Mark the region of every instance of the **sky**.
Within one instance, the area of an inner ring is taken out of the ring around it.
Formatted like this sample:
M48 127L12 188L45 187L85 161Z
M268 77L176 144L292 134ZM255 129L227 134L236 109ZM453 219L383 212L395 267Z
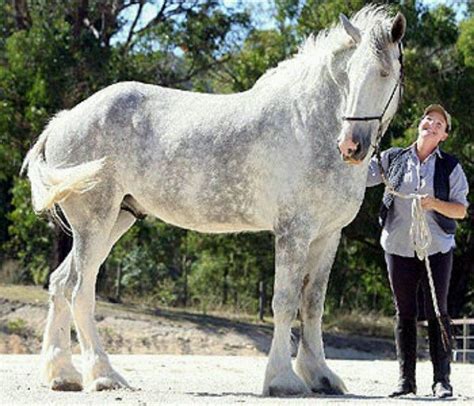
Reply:
M435 7L439 5L443 5L454 6L457 12L456 15L457 20L459 21L463 18L463 14L466 10L466 6L468 1L473 1L471 0L424 0L421 2L429 7Z
M223 4L227 7L233 7L251 4L256 13L252 13L252 15L256 24L261 28L265 29L274 27L274 22L268 17L272 8L273 1L265 0L223 0ZM441 5L453 6L456 11L456 17L459 22L462 19L466 10L466 5L468 1L474 1L474 0L421 0L421 2L431 8ZM142 27L154 17L156 13L157 5L145 4L142 12L142 16L136 27L137 30ZM131 21L134 18L137 8L138 7L132 6L125 10L122 16ZM114 42L120 42L125 40L128 29L132 22L130 22L121 33L115 36Z

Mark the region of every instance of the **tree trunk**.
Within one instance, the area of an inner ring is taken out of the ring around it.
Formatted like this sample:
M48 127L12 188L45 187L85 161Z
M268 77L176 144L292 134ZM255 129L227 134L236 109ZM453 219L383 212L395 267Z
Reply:
M222 304L225 305L227 304L228 298L228 269L226 265L224 272L223 281L223 293Z
M122 266L119 264L117 267L116 287L115 296L115 300L117 303L121 303L121 288L122 270Z

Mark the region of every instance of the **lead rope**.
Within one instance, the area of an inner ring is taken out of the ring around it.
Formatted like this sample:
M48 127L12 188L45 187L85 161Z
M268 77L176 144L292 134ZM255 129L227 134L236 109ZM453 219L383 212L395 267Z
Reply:
M440 329L442 342L444 350L448 352L449 344L449 337L443 322L439 308L438 301L436 295L428 253L428 249L432 241L432 236L427 222L426 215L421 205L421 201L422 195L413 193L407 194L403 194L395 190L388 181L382 166L379 145L378 143L375 148L375 152L380 173L387 192L397 197L404 199L412 199L411 213L412 215L412 222L409 233L415 247L415 251L418 258L422 261L424 260L428 278L433 306Z

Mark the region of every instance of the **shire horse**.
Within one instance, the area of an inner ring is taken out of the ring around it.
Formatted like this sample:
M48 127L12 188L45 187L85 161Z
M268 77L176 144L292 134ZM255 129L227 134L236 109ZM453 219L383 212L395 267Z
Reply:
M101 90L68 111L62 111L53 118L30 151L23 164L31 183L33 205L36 212L53 211L59 206L67 219L73 236L72 251L50 277L50 304L42 348L42 371L45 382L52 390L100 390L127 387L127 381L112 367L100 341L94 320L96 279L98 270L114 245L142 214L154 216L170 224L205 233L221 233L271 231L275 236L275 279L273 300L274 333L263 385L263 395L278 396L320 393L340 394L346 392L345 384L327 365L322 341L321 322L328 278L343 227L355 218L364 197L368 165L378 135L383 134L396 111L400 94L392 97L401 77L401 42L406 26L404 15L390 16L385 7L364 7L350 20L341 14L339 24L307 40L296 55L263 75L250 90L230 95L202 94L135 82L118 83ZM294 369L291 362L290 327L298 311L301 319L301 336ZM82 354L82 371L78 372L71 360L70 327L74 319Z

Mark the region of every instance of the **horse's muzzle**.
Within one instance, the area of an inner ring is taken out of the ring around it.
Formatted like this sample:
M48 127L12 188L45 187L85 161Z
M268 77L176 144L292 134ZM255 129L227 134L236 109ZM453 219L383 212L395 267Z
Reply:
M353 142L352 139L346 139L338 143L338 147L342 158L344 162L351 164L355 164L356 165L361 163L366 154L362 152L361 144L357 142Z

